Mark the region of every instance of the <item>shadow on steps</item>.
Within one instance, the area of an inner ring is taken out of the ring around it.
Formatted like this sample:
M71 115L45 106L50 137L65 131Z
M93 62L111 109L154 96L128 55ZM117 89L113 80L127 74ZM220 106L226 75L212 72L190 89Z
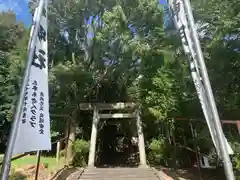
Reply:
M83 169L81 168L73 167L67 168L69 167L66 167L62 169L57 172L50 180L66 180L75 179L75 175L77 180L79 176L80 178L82 171L83 173Z

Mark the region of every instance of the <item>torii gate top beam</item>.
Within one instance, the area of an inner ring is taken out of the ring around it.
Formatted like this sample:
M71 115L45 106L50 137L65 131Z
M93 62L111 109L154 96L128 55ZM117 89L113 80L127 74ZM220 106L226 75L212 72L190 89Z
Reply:
M133 109L137 107L135 103L131 102L125 102L127 103L119 102L117 103L80 103L79 105L79 109L82 110L93 110L95 106L98 110L114 110L129 109Z

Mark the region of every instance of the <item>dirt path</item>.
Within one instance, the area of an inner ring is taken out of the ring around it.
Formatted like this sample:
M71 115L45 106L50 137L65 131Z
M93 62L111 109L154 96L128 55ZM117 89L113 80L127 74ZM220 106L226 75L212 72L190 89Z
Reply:
M222 179L220 180L225 180L224 175L224 171L222 170L213 170L201 169L201 172L199 172L198 168L184 169L171 170L171 169L164 168L160 167L162 168L158 168L156 169L161 170L165 173L171 177L175 180L217 180Z

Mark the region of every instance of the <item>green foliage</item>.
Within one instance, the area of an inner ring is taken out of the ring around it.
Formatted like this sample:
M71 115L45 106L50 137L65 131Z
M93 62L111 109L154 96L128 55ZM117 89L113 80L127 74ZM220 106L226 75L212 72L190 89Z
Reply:
M18 86L18 79L15 75L19 74L17 73L16 72L16 67L14 67L14 65L10 60L9 56L5 53L0 51L0 76L1 77L0 84L0 91L1 89L0 96L0 101L5 103L1 104L3 105L0 105L0 115L2 118L6 118L9 120L10 120L12 116L12 112L14 108L14 104L16 99L16 94Z
M0 119L6 119L11 120L12 115L14 107L16 101L16 97L19 87L20 80L19 75L21 75L21 67L23 59L21 58L25 58L27 44L26 37L27 31L24 25L16 21L15 13L9 12L2 12L0 15L0 40L1 44L0 49L0 103L1 101L0 108ZM19 38L24 38L22 39Z
M16 15L12 12L1 12L0 15L0 40L1 44L0 46L0 50L7 52L11 51L15 46L17 41L23 36L26 30L25 26L21 23L18 23L16 19Z
M5 147L8 134L10 127L9 121L11 121L17 97L19 90L21 75L22 65L26 57L27 49L27 42L28 36L26 36L27 30L25 26L21 23L17 22L15 14L12 12L0 12L0 43L1 41L0 50L0 133L1 133L0 137L1 150Z
M26 176L20 173L14 173L10 175L9 180L25 180L28 178Z
M75 166L86 166L87 162L88 155L89 151L89 143L86 141L82 139L79 139L74 142L73 147L74 155L72 163Z
M240 170L240 145L239 138L237 138L231 142L231 146L233 150L234 154L232 155L233 165L237 170Z
M9 176L9 180L26 180L27 178L27 176L20 172L15 172L15 169L11 169L13 170L11 171Z
M2 163L4 159L3 158L1 155L0 159L0 163ZM1 169L3 167L1 166L0 166Z
M159 139L152 139L148 147L148 161L153 165L158 165L162 163L164 163L166 165L168 160L167 157L168 146L165 138L161 138Z
M44 163L44 167L47 168L49 167L49 163Z
M196 18L203 23L209 23L204 29L208 36L204 37L202 41L204 50L204 55L206 60L210 75L211 81L218 106L219 112L222 117L230 119L238 119L239 115L239 93L239 86L240 80L238 76L235 76L235 74L239 73L239 59L240 55L239 50L239 28L240 22L238 17L240 16L239 5L240 1L238 0L228 1L213 0L209 1L205 1L203 4L199 1L194 2L196 14Z
M157 73L152 79L152 85L151 90L150 88L146 97L146 103L149 107L149 111L158 119L156 120L165 120L168 116L169 118L169 113L174 111L176 108L176 98L174 95L174 89L175 81L172 75L169 71L164 69L160 69Z

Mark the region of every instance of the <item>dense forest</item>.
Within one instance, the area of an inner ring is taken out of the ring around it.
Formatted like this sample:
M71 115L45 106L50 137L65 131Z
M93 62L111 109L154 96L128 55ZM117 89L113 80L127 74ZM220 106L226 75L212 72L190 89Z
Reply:
M173 166L172 160L178 166L192 165L195 157L190 151L181 146L173 146L173 138L175 144L179 144L192 149L198 145L200 152L206 154L214 160L216 155L202 111L191 76L187 59L183 51L179 34L175 28L171 19L167 4L161 3L157 0L62 0L49 0L48 17L49 82L51 123L51 130L53 138L57 136L64 137L66 119L64 115L71 116L76 126L76 139L83 139L79 142L90 140L91 114L79 112L77 105L82 102L134 102L142 105L142 117L144 125L144 132L149 163L167 166ZM207 68L220 117L226 120L238 120L240 116L240 59L240 0L193 0L192 5ZM24 24L17 22L15 14L10 12L0 12L0 141L1 147L5 147L18 94L20 88L24 65L27 55L28 40L30 31ZM224 131L235 153L232 157L235 168L240 168L240 139L236 126L224 125ZM33 0L28 4L33 13L37 0ZM127 129L127 122L124 121L123 129ZM187 121L176 121L176 118L182 118ZM193 136L193 129L197 132L197 137ZM171 152L175 152L174 158ZM127 134L128 130L122 131Z

